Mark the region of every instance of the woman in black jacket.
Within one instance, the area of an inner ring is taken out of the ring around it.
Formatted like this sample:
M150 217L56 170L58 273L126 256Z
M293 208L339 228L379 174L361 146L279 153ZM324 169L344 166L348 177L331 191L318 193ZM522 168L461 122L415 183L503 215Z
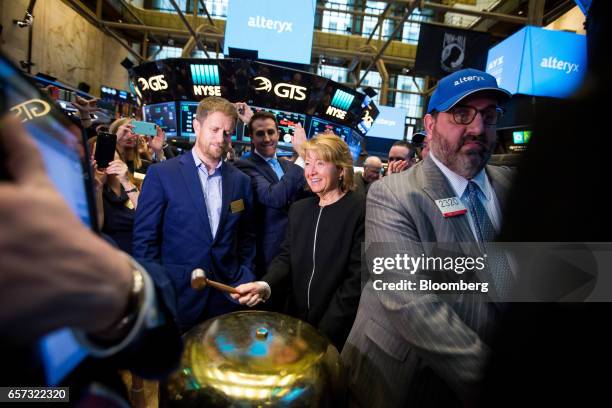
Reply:
M310 323L327 336L340 351L354 322L360 295L361 244L364 239L365 202L359 194L353 192L353 178L352 157L346 143L333 134L322 134L304 143L301 154L305 161L305 176L310 188L317 196L295 202L290 208L287 234L280 253L274 260L262 280L238 286L239 295L233 295L241 304L254 305L289 288L291 294L287 313Z

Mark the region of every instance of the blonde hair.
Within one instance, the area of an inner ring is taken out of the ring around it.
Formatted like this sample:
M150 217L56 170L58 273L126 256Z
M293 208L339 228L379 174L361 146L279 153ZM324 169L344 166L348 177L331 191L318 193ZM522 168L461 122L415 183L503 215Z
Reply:
M354 190L354 180L353 159L347 144L339 137L334 134L327 133L317 135L311 139L303 143L299 153L302 158L306 159L308 152L313 152L319 159L333 164L344 171L343 176L340 181L340 187L343 192Z
M226 99L221 97L212 96L202 99L199 103L196 112L196 118L202 123L209 113L220 112L232 118L234 122L238 119L238 116L236 108L233 104Z
M109 128L109 132L116 135L120 127L126 124L132 120L131 118L126 117L120 118L112 122ZM138 149L138 143L136 143L133 148L134 152L133 158L134 166L134 170L140 169L142 167L142 163ZM116 147L116 150L122 160L127 163L125 155L120 151Z

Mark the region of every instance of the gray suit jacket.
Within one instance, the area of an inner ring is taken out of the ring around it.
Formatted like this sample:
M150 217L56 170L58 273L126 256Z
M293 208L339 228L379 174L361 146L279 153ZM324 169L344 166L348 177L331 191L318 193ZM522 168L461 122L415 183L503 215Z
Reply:
M362 294L356 320L342 353L342 359L347 368L352 399L364 407L403 407L460 406L462 400L469 399L481 379L488 354L487 340L491 336L495 320L500 317L498 306L481 298L459 295L452 302L430 294L420 294L409 291L375 291L370 280L366 284ZM387 247L396 245L398 252L407 252L414 256L429 255L427 246L421 243L444 242L475 242L467 216L444 218L434 200L456 196L454 191L434 162L429 158L408 171L390 175L372 185L368 195L366 218L366 256L373 243L388 243ZM511 182L512 172L506 168L487 166L486 171L503 211L505 197Z

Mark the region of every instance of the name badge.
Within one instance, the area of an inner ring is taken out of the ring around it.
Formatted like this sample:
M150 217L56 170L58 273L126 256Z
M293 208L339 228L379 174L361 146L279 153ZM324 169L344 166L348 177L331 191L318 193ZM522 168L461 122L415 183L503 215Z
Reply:
M436 200L435 202L442 214L445 218L452 217L465 214L467 213L467 209L458 197L452 197Z
M245 207L244 206L244 201L243 199L239 199L231 202L230 207L232 213L237 213L243 211Z

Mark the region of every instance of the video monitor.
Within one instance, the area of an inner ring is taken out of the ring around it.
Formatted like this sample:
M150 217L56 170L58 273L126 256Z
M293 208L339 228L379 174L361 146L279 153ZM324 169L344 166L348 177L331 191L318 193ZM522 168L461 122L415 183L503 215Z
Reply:
M167 102L163 103L146 105L143 108L144 121L155 123L165 131L167 137L177 137L177 119L175 102Z
M180 124L180 137L187 138L191 141L195 141L195 132L192 123L197 111L198 102L180 102L180 112L179 116Z
M351 130L350 136L345 139L350 151L352 156L355 163L358 161L361 150L361 144L362 136L356 132Z
M224 54L228 56L230 47L245 50L256 51L259 59L289 62L303 64L310 64L316 4L315 0L294 0L290 2L290 10L288 9L286 0L233 0L229 2L225 27Z
M18 118L34 141L39 150L48 176L60 194L76 216L87 226L93 228L96 222L88 156L80 129L66 118L51 100L41 95L37 88L25 78L9 63L0 56L0 115L9 112ZM70 328L63 328L50 333L40 339L38 346L44 369L47 386L55 386L67 375L89 354L76 340ZM6 168L3 164L4 157L0 157L0 170ZM12 176L0 173L0 178Z
M312 116L307 136L309 139L320 133L323 133L327 130L331 130L335 134L340 137L345 141L351 136L352 130L348 127L340 125L335 124L331 122L318 118Z
M402 108L383 106L378 106L379 114L374 121L372 126L367 133L367 137L374 137L398 140L403 140L405 132L405 125L407 113L407 108Z
M518 145L521 144L526 144L530 142L532 132L529 130L525 130L523 131L515 131L512 133L513 137L513 143Z
M295 127L299 122L304 128L306 123L306 115L298 113L258 107L251 107L255 111L267 111L275 114L278 124L280 134L279 139L278 146L285 147L292 147L291 141L291 137L294 133Z

